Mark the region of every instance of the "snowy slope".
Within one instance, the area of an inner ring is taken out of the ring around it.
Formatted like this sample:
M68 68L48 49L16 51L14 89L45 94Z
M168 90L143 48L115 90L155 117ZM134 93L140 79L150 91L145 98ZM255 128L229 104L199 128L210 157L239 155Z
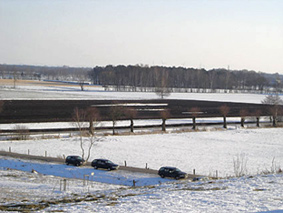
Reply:
M247 163L245 174L257 174L269 170L279 169L283 164L283 154L282 156L283 145L281 140L282 136L282 128L261 128L257 129L234 129L215 131L207 131L180 133L118 136L104 136L101 141L96 143L92 150L90 160L97 158L107 158L123 166L126 160L128 166L144 168L147 162L149 168L156 169L162 166L175 166L189 173L195 169L197 174L215 176L217 171L219 177L235 176L234 163L237 158ZM21 141L0 141L0 150L8 151L10 146L12 152L27 154L29 149L30 155L39 155L44 156L46 151L51 157L66 156L72 154L76 154L81 155L80 143L77 137L70 138L50 139L44 139ZM84 138L87 144L88 138Z
M1 189L0 198L0 208L4 206L8 207L17 204L27 205L31 204L39 206L49 202L48 206L36 212L58 211L71 212L178 212L283 212L283 201L282 197L283 191L283 175L261 175L253 177L245 177L212 181L190 182L186 180L169 182L147 187L138 187L134 188L103 184L95 182L91 182L84 184L82 180L72 179L68 179L67 191L64 191L61 185L62 179L50 176L43 175L10 170L6 171L0 169L0 185Z

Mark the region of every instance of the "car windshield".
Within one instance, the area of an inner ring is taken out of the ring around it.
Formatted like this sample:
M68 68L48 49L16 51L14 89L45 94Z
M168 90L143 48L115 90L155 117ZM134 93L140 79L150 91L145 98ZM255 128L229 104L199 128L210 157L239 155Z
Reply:
M181 172L181 170L177 168L176 169L177 172Z
M76 159L82 160L82 157L78 156L76 156Z
M113 162L109 160L107 160L106 163L113 164Z

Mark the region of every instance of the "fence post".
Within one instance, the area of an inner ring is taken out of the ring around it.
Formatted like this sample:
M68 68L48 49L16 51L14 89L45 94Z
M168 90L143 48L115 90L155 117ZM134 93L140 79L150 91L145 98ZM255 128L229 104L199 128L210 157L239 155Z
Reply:
M63 181L61 178L60 183L60 190L61 192L63 188L63 191L66 191L67 179L63 179Z
M216 177L218 180L218 170L216 170Z
M89 177L89 175L84 175L84 177L83 186L88 185Z
M30 150L28 148L28 155L30 155Z
M146 167L144 168L148 169L147 164L146 162Z
M195 175L195 169L193 169L193 175Z
M11 152L11 147L9 147L9 152Z
M64 191L66 191L67 179L65 179L63 180L64 186Z
M125 167L127 167L127 165L126 161L124 161Z
M45 151L45 157L47 157L47 151Z

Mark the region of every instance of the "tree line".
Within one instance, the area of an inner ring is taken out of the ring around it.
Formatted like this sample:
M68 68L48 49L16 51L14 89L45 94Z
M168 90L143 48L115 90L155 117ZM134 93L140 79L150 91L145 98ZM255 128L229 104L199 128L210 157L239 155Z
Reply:
M60 67L52 66L44 66L22 65L14 65L0 64L0 78L5 79L12 79L35 80L49 80L72 81L90 81L89 75L91 70L93 70L91 68L75 67L64 66Z
M44 80L57 80L64 81L91 82L95 84L113 88L118 91L155 91L161 88L163 92L165 87L172 92L216 92L220 90L227 92L233 91L246 92L253 92L253 91L265 93L272 92L277 92L281 93L283 90L283 76L277 73L273 74L269 74L260 72L245 70L215 69L208 70L202 69L179 67L150 66L144 65L130 65L126 66L122 65L115 66L109 65L104 67L98 66L93 68L81 67L78 68L65 66L61 67L42 66L22 65L14 65L0 64L0 78Z
M226 90L255 91L266 92L271 90L275 90L278 92L282 92L283 86L283 76L276 74L268 74L259 72L243 70L214 69L210 70L180 67L148 66L132 65L126 66L122 65L116 66L109 65L105 67L94 67L90 75L93 82L95 84L114 87L116 90L121 91L126 89L136 92L137 88L144 87L158 88L162 87L171 88L183 88L187 92L214 92L219 89Z

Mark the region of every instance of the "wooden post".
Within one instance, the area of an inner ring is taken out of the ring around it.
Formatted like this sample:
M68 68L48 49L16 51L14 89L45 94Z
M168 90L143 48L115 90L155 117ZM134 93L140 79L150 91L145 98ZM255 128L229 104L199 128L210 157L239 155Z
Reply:
M136 182L137 181L133 180L133 187L135 187Z
M124 161L125 167L127 167L127 165L126 161Z
M64 185L64 189L62 190L66 191L67 179L64 179L63 181Z
M9 152L11 152L11 147L9 147Z
M146 162L146 167L144 168L148 169L147 164Z
M89 177L89 175L84 175L84 177L83 186L88 185Z
M216 178L218 178L218 170L216 170Z
M28 155L30 155L30 150L28 148Z
M47 157L47 151L45 151L45 157Z
M63 191L66 191L67 179L62 179L64 180L60 180L60 190L61 192L63 188Z
M193 175L195 175L195 169L193 169Z

